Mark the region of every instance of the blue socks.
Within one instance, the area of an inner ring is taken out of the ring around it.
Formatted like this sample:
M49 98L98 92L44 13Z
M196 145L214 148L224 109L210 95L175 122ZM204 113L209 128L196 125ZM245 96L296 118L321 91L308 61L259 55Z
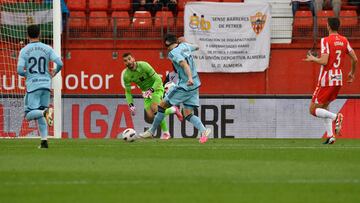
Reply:
M42 140L47 140L48 132L48 127L46 121L44 117L43 117L41 118L40 118L37 120L40 133L41 139Z
M154 135L156 130L160 124L163 120L165 116L165 111L162 107L158 106L158 110L157 114L156 114L153 122L151 127L150 127L149 131Z
M200 119L200 118L192 114L191 114L187 116L186 119L187 120L194 125L194 127L198 129L201 133L205 131L206 129Z

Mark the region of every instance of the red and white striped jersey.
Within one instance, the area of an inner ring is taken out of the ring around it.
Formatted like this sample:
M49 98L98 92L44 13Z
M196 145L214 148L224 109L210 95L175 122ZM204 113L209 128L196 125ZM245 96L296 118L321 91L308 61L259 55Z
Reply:
M322 65L321 68L318 81L318 85L323 87L328 86L343 86L342 78L343 80L342 74L342 70L344 63L345 56L349 53L352 49L346 37L342 36L338 34L332 34L327 37L321 38L321 54L329 54L328 64Z

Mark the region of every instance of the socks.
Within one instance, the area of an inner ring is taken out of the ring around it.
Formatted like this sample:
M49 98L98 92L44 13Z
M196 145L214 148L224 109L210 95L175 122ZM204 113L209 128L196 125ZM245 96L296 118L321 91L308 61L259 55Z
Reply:
M156 130L160 124L164 119L165 115L164 112L162 112L158 111L150 128L149 131L154 135Z
M165 119L163 119L160 124L160 125L162 132L168 132L169 130L166 123ZM166 116L166 113L165 114Z
M200 132L201 133L205 131L206 129L202 123L199 117L196 116L191 114L192 115L187 116L186 119L187 120L194 125L194 127L198 129Z
M170 106L172 107L166 109L165 112L166 117L168 115L173 114L177 111L176 110L174 106Z
M42 118L37 119L39 129L41 138L41 140L47 140L48 131L48 127L46 121L44 117L40 117Z
M324 118L321 120L323 120L327 134L327 137L332 137L333 135L332 123L332 119L328 118Z
M43 112L45 111L41 110L33 110L29 112L26 114L26 119L29 120L33 120L43 117Z
M335 120L337 115L336 114L329 111L325 109L321 108L316 108L315 111L315 115L320 118L329 118L333 121Z

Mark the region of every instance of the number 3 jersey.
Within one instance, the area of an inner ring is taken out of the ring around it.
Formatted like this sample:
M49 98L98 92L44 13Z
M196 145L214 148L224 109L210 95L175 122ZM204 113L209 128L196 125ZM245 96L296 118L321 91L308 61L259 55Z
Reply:
M39 42L32 42L27 45L21 49L19 56L17 68L18 74L22 76L26 77L26 88L28 93L41 89L46 89L51 90L51 81L52 77L49 71L48 65L50 61L53 61L61 68L63 64L59 56L56 55L53 49L49 46L43 43Z
M322 65L321 68L318 81L318 86L324 87L329 86L342 86L343 82L342 67L343 69L345 56L352 51L352 49L346 37L342 36L338 34L330 34L329 36L321 39L321 54L329 54L328 62L326 65Z

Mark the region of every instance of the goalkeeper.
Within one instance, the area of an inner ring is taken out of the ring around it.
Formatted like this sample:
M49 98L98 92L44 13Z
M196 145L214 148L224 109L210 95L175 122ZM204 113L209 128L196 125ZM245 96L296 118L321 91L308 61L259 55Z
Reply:
M125 88L125 92L126 100L129 106L129 110L131 111L132 115L135 115L136 110L131 92L131 82L135 83L142 91L143 93L142 95L144 99L144 106L147 116L148 120L145 120L149 123L152 123L159 104L162 98L164 93L164 89L163 84L161 78L147 62L141 61L135 61L135 59L131 53L123 53L123 59L126 69L123 77ZM162 120L160 124L161 129L163 133L161 139L170 139L171 137L165 120Z

